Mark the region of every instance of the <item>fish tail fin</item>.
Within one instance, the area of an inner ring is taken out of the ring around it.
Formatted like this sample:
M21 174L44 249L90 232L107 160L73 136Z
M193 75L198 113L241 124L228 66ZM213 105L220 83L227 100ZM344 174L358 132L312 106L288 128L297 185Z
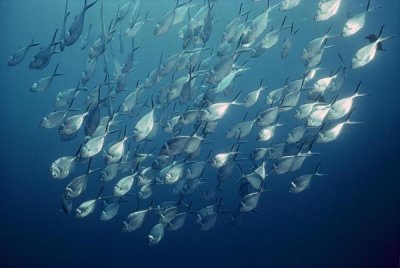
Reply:
M86 172L86 174L90 174L91 168L90 170L92 163L92 158L93 160L92 156L89 160Z
M378 39L381 38L385 25L386 24L383 24L380 29L378 36Z
M36 43L35 44L34 39L33 37L28 47L30 48L36 46L40 45L40 43Z
M232 104L241 105L243 104L241 103L240 103L237 101L239 98L242 92L241 90L235 97L232 102Z
M320 173L319 171L321 163L322 162L319 162L316 167L314 173L315 176L326 176L327 174Z
M281 24L281 27L279 28L283 29L284 27L285 22L287 18L287 16L285 16ZM292 30L293 28L293 22L291 26L287 26L290 27Z
M243 3L242 1L239 8L238 16L239 15L240 16L242 11Z
M382 43L380 42L386 41L388 40L396 37L396 35L389 35L391 36L382 37L378 38L380 39L378 43L378 50L384 51L386 50L382 48Z
M369 12L373 11L377 9L382 8L382 6L380 5L373 7L370 6L370 4L371 0L368 0L366 8L366 11Z
M98 0L93 1L93 2L88 5L87 4L87 0L85 0L85 6L84 10L86 11L91 7L96 4Z
M360 81L357 85L356 90L355 88L354 96L357 97L366 96L371 94L365 93L366 94L362 93L364 94L359 93L360 87L361 89L362 81Z
M156 209L152 207L155 201L155 198L153 198L150 203L148 207L148 210L151 210Z
M58 32L58 28L57 28L54 33L52 38L51 45L56 45L60 42L55 42L56 37Z
M351 121L350 118L355 109L354 107L349 113L346 119L345 124L353 125L358 124L362 124L365 122Z
M282 3L279 2L277 3L271 7L270 6L269 11L271 11L277 7Z
M329 33L331 32L333 25L334 24L331 24L325 34L325 36L330 36Z
M104 184L100 189L96 199L100 199L100 196L104 189Z
M346 65L343 58L341 54L339 52L338 56L341 62L342 66L346 67Z
M365 122L354 121L348 120L345 122L345 124L352 125L364 124Z
M376 10L382 8L382 5L378 5L373 7L370 6L370 0L369 0L367 5L366 10L367 12L371 12Z
M192 202L194 201L191 200L188 205L186 209L186 213L189 213L192 207Z

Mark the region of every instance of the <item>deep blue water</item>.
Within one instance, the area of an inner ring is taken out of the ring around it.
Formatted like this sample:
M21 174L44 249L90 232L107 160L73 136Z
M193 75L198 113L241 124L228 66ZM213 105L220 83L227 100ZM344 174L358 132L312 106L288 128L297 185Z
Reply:
M18 1L0 0L2 38L0 53L0 120L1 124L0 201L0 267L249 267L398 267L400 251L400 206L399 183L400 149L399 137L400 125L400 95L398 86L400 55L399 37L383 43L387 51L379 53L373 62L360 70L348 70L345 88L339 93L342 97L351 95L359 80L363 82L361 91L371 96L355 99L353 120L365 122L361 125L345 127L338 140L327 144L318 144L312 149L323 154L308 160L298 173L267 177L267 186L273 190L263 194L256 213L250 213L243 224L234 226L227 215L220 215L215 228L202 233L193 216L188 219L183 228L176 232L168 232L158 245L151 247L147 245L146 236L157 220L155 214L149 217L142 228L132 233L120 233L120 221L135 208L135 204L127 204L111 222L99 222L100 205L90 217L77 220L60 212L60 199L67 181L52 181L48 171L50 164L58 157L75 153L83 136L69 142L60 142L56 129L46 130L37 126L41 118L52 110L53 99L58 90L74 86L83 69L87 51L80 51L80 42L63 53L54 56L49 66L43 71L29 70L27 66L34 49L29 52L26 60L14 68L6 66L7 58L19 47L29 42L33 38L44 43L48 43L55 28L61 27L64 1ZM272 90L281 86L287 77L295 79L303 73L304 67L299 54L308 41L324 33L333 22L333 33L340 31L348 11L360 10L361 1L344 1L339 13L329 21L316 23L312 19L317 1L303 0L301 5L288 13L288 20L300 28L290 55L285 61L279 58L280 44L266 52L263 56L249 62L250 71L238 78L235 87L237 92L256 88L261 77ZM362 36L378 32L381 24L385 24L384 35L399 34L400 1L373 1L373 5L383 5L376 11L369 14L364 29L354 37L332 39L333 47L326 51L322 65L326 74L340 66L336 54L341 53L348 63L358 48L367 43ZM153 38L154 21L143 28L137 39L136 65L128 86L133 87L137 79L145 79L147 73L157 65L161 51L166 55L178 52L182 46L175 33L183 24L173 27L165 36ZM208 46L217 46L224 24L236 15L240 1L218 0L215 7L215 17L222 19L214 25L213 34ZM310 189L299 194L287 193L288 182L296 176L312 172L317 162L322 162L321 171L330 175L314 179ZM222 151L230 142L224 139L225 127L243 117L244 109L233 108L212 136L214 149L219 145ZM55 79L47 92L35 94L28 91L32 83L51 72L58 61L63 76ZM157 18L165 11L173 7L175 0L144 1L141 14L148 10L151 18ZM239 174L236 169L234 174L224 186L224 208L235 207L238 201L236 185ZM278 130L276 140L285 139L290 126L297 125L292 116L286 116L281 120L289 126ZM116 14L117 1L105 0L107 22ZM252 134L243 149L246 154L259 145ZM271 14L271 24L280 24L284 14L274 10ZM96 195L97 189L89 185L82 202ZM87 20L97 20L99 7L95 6L87 15ZM70 9L77 13L83 1L70 0ZM192 199L197 209L207 204L198 195ZM103 78L99 69L89 85L93 87ZM205 175L212 183L215 179L215 170L210 168ZM258 14L263 3L256 3L251 14ZM250 9L252 1L244 1L246 10ZM254 117L258 109L252 108L251 112ZM155 142L151 147L161 146Z

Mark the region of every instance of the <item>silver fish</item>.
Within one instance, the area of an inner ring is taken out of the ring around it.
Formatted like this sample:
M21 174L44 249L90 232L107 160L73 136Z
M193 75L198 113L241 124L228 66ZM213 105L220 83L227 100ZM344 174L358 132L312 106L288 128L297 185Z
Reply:
M52 75L45 77L34 83L32 85L30 89L31 92L42 92L47 90L50 86L51 82L52 82L54 77L61 76L62 74L57 73L57 71L59 64L57 64L54 71Z
M40 43L35 43L33 39L32 39L29 45L18 48L18 50L13 53L8 59L8 63L7 61L8 66L14 66L18 64L24 60L30 48L40 45Z
M151 246L154 245L158 244L164 236L164 225L161 223L154 225L150 232L148 236L149 245Z

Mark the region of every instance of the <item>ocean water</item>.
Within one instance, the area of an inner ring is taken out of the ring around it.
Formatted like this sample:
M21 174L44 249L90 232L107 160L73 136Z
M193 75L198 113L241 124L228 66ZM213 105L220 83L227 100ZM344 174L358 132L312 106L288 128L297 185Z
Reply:
M14 67L6 66L7 59L17 48L28 43L32 38L47 45L56 27L61 27L65 1L0 0L2 37L0 47L0 92L1 152L0 171L0 267L398 267L400 252L400 199L399 190L400 142L400 96L398 87L400 55L399 31L400 0L372 0L372 6L383 6L369 14L364 28L354 36L346 38L334 38L328 43L334 46L326 50L321 66L325 68L319 75L326 75L339 67L338 52L348 65L356 51L367 43L363 36L379 32L381 25L385 24L384 35L398 35L384 43L385 52L378 52L376 58L364 68L347 71L346 83L338 96L351 96L358 82L362 81L361 92L372 94L355 100L352 120L364 122L360 125L346 126L337 140L326 144L316 144L312 150L322 154L306 160L300 171L279 176L271 174L267 177L266 186L270 191L263 193L256 211L249 213L240 225L233 224L228 214L220 214L215 227L208 231L201 231L193 216L189 215L183 228L175 232L166 232L162 241L154 246L148 246L147 234L158 221L156 213L151 213L141 229L131 233L120 233L121 223L125 216L136 209L136 200L129 200L122 204L118 216L107 223L99 220L101 205L97 206L93 214L83 219L77 219L60 211L61 198L68 180L52 181L49 171L50 164L60 156L74 154L83 138L83 133L70 142L61 141L56 129L43 129L38 126L41 118L51 111L54 97L59 90L75 86L83 70L88 50L80 50L80 42L53 57L48 67L42 71L30 70L28 64L36 48L29 51L25 61ZM339 33L349 11L353 14L365 7L364 1L344 0L337 15L326 22L313 22L318 0L303 0L300 6L286 13L275 10L271 12L271 25L279 26L284 16L300 30L294 39L293 48L287 59L282 60L279 55L283 38L288 35L288 30L284 31L278 44L246 65L251 69L235 80L235 94L222 99L231 100L236 93L256 89L262 77L269 90L281 87L287 78L296 79L302 75L305 69L299 55L309 40L322 35L332 23L332 33ZM137 79L144 81L148 72L157 66L161 53L168 55L179 52L183 46L176 33L187 20L160 37L153 37L155 21L147 23L134 41L139 48L135 54L136 63L130 76L127 88L134 88ZM243 107L232 107L219 124L216 132L208 137L212 142L202 152L203 158L212 147L213 152L223 152L233 141L224 138L226 128L242 119L246 111ZM217 47L223 30L227 22L236 16L241 1L218 0L214 8L215 20L212 35L207 47ZM239 172L238 168L222 186L223 209L233 211L239 204L238 186ZM322 172L329 176L314 178L310 188L299 194L288 193L289 182L299 175L311 173L320 161ZM143 0L142 16L149 10L149 18L157 19L176 4L173 0ZM52 72L58 62L63 76L55 78L49 90L42 93L28 92L32 83ZM201 186L191 199L195 210L210 204L202 199L202 193L216 183L215 169L208 167L204 175L209 183ZM279 120L287 125L278 130L273 140L284 141L291 128L302 123L288 113ZM74 204L74 208L82 202L95 197L100 185L97 174L92 174L86 192ZM87 12L84 33L90 22L94 23L94 33L99 34L99 4ZM241 149L243 158L262 143L255 142L256 132L254 128ZM250 19L262 11L266 2L254 3L244 0L244 10L250 10ZM115 16L119 1L104 0L106 22ZM147 147L156 151L169 136L161 132ZM265 91L257 105L248 110L250 119L255 117L258 111L265 107ZM118 53L118 35L112 43L117 59L123 60L131 43L126 39L124 57ZM104 78L100 66L87 87L95 87ZM71 19L82 7L84 1L70 0ZM168 191L154 192L156 202L174 199ZM171 79L167 77L151 91L156 92ZM131 129L139 118L124 118ZM76 176L85 171L86 163L77 168ZM103 161L99 156L93 166L102 167ZM110 194L116 178L105 188ZM252 165L245 161L241 164L248 170ZM193 131L188 126L182 133L189 134ZM145 208L150 201L141 202L141 208ZM187 108L179 105L178 112L182 112Z

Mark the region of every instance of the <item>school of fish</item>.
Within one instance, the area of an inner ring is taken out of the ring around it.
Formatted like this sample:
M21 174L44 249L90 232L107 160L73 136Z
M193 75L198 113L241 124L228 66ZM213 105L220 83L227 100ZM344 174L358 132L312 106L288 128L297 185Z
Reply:
M383 43L394 36L384 36L384 25L367 30L366 18L379 8L368 0L362 10L345 21L334 22L342 30L334 35L332 26L321 36L316 36L305 45L297 59L304 62L304 68L298 72L298 79L282 81L280 88L270 88L267 80L275 75L271 74L239 88L235 85L242 77L253 73L252 61L256 58L265 58L264 64L269 65L267 53L271 47L280 46L280 56L283 62L290 54L293 47L297 46L296 37L307 29L301 28L301 22L289 22L299 5L308 5L313 12L308 15L314 24L332 19L341 9L342 0L319 0L316 6L305 0L259 1L246 0L228 2L237 6L238 14L217 13L227 17L217 19L215 10L227 4L227 0L170 0L170 8L160 17L151 19L151 11L142 10L143 0L127 0L117 8L115 17L106 22L103 0L82 0L82 10L71 11L66 0L62 26L51 33L51 40L35 52L29 63L29 69L43 70L62 52L72 46L79 46L87 54L87 62L77 83L59 91L54 100L54 109L41 119L40 128L57 129L61 140L66 141L80 139L80 146L67 155L61 156L50 164L50 178L66 186L61 200L63 211L77 218L87 217L99 210L101 221L108 221L116 217L121 206L130 206L131 212L123 217L120 229L124 232L131 232L143 226L147 216L152 213L159 218L147 235L149 246L159 243L165 235L184 226L186 218L193 217L201 230L208 230L214 227L218 217L230 217L233 223L239 224L254 211L271 189L268 182L283 174L299 171L306 159L319 157L320 153L313 151L316 144L334 142L344 129L361 122L352 121L351 116L358 98L369 95L363 92L360 81L352 81L348 70L362 68L371 63L383 50ZM148 71L147 77L135 77L135 67L142 68L141 63L135 61L137 53L145 53L145 44L141 44L141 32L153 28L153 42L161 44L161 36L173 31L176 36L176 54L167 55L160 49L159 63ZM334 45L336 39L365 38L365 45L359 48L351 59L337 56L337 66L326 66L324 59L326 49ZM290 193L300 193L309 188L313 180L324 175L318 162L314 170L304 171L302 175L285 182ZM52 81L62 75L57 71L63 67L62 60L49 75L31 84L30 92L42 95L51 88ZM29 44L18 49L8 60L9 67L20 64L39 43L32 40ZM229 140L227 147L223 147L212 137L217 133L225 133L225 140ZM239 189L235 195L227 195L222 192L228 184ZM214 33L212 28L226 20L221 36ZM285 140L275 139L276 133L290 127ZM90 185L99 187L95 196L84 193ZM87 14L100 12L100 21L89 21ZM230 209L222 202L227 198L235 200L236 206ZM289 116L296 122L295 126L285 124L284 119ZM126 59L122 63L118 61L117 52ZM102 80L94 79L96 73L102 75ZM229 113L242 114L234 119ZM343 93L345 87L354 94ZM133 79L137 86L128 86Z

